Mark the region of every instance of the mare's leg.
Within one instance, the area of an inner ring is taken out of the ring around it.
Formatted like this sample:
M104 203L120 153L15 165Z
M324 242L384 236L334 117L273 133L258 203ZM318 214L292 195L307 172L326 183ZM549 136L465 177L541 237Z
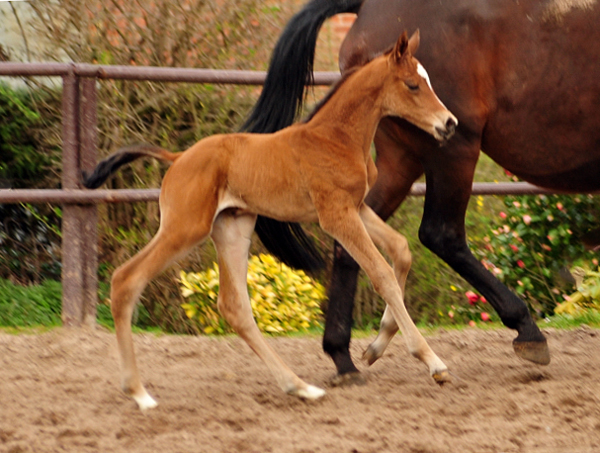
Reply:
M218 215L213 227L212 238L216 246L218 257L220 281L220 286L218 298L218 306L221 313L238 334L242 337L255 353L262 359L276 379L282 390L289 394L309 399L317 399L325 394L324 390L308 384L301 380L282 360L267 343L260 332L253 317L252 311L247 289L248 252L256 219L255 215L246 214L240 215L226 211Z
M388 305L394 317L403 330L405 340L410 353L427 364L431 375L437 382L442 383L446 381L448 377L447 368L444 364L430 348L412 321L404 305L403 293L394 271L379 252L371 239L370 234L393 256L401 279L403 274L408 272L410 257L404 246L395 246L389 238L389 230L385 229L384 224L367 206L361 207L360 214L345 200L341 199L327 205L336 207L335 211L323 206L318 207L320 225L339 241L365 271L371 280L375 289L382 297ZM398 233L395 238L401 237Z
M111 295L111 309L115 324L115 328L120 356L122 387L125 393L131 395L142 410L154 407L158 404L148 393L142 384L136 363L131 330L131 319L134 306L148 282L175 260L186 254L192 247L207 237L210 231L210 223L202 230L195 228L186 228L183 216L178 223L163 222L157 234L145 248L115 271L112 278Z
M458 135L449 142L445 151L431 156L435 161L426 166L427 186L423 217L419 233L420 241L441 258L482 294L498 313L503 323L508 327L518 331L518 335L513 344L516 354L523 358L539 364L547 364L551 360L545 338L533 320L526 304L490 273L472 254L467 245L464 220L471 189L473 175L479 151L479 142L471 143ZM456 156L466 156L461 159Z
M361 377L350 356L349 347L351 335L352 316L359 266L349 254L336 241L334 245L334 259L331 280L328 292L328 304L323 341L323 348L334 362L338 373L331 383L336 384L363 382ZM375 136L375 144L377 151L376 164L378 171L378 177L376 183L370 191L365 202L384 220L391 216L408 194L414 181L423 173L422 168L412 155L406 152L403 137L397 133L396 119L384 118L380 123ZM381 325L380 335L390 338L397 332L398 328L391 314L386 309Z

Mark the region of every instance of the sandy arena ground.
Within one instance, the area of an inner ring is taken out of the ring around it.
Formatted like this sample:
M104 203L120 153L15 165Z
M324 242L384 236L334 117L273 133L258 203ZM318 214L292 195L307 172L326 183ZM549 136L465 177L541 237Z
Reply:
M485 331L476 329L436 333L427 340L456 376L454 383L440 388L429 378L426 367L408 354L400 336L395 339L384 357L370 368L361 364L368 381L367 385L330 389L321 401L307 402L282 394L259 359L238 337L222 338L135 335L138 358L144 382L159 402L159 407L145 413L120 392L114 335L103 331L58 329L41 335L0 335L0 453L33 452L109 452L113 453L236 452L352 453L385 452L434 453L451 452L532 452L575 453L600 452L600 332L586 327L573 331L546 331L553 356L551 365L541 368L520 360L512 353L511 342L514 334L507 330ZM319 337L269 338L269 342L304 380L325 387L335 368L321 350ZM353 340L352 353L358 358L371 339Z

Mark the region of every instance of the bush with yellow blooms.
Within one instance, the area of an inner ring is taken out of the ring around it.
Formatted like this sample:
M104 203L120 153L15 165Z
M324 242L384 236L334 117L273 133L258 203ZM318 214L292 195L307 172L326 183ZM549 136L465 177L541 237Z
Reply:
M260 331L271 334L284 334L303 331L321 325L322 313L320 307L326 296L324 287L301 271L293 270L270 255L261 254L250 257L248 271L248 289L254 316ZM180 271L181 292L188 302L182 305L188 317L206 334L226 334L234 331L219 314L217 304L219 285L218 265L215 263L213 267L203 272L197 273Z

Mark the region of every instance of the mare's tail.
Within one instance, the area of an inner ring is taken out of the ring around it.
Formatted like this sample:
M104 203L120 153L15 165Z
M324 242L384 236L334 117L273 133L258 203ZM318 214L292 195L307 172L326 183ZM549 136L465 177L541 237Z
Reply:
M274 48L263 90L250 115L242 127L243 131L258 133L271 133L291 125L302 106L305 95L305 86L313 81L313 66L317 35L324 21L336 14L348 12L357 12L363 0L311 0L288 23ZM256 225L256 232L267 249L281 260L292 267L309 271L317 270L325 266L320 254L299 224L293 223L285 223L259 216Z
M95 189L99 187L115 172L122 166L144 156L156 158L160 160L174 162L181 154L172 153L157 146L146 144L137 144L121 148L98 164L91 174L83 173L83 184L86 188Z

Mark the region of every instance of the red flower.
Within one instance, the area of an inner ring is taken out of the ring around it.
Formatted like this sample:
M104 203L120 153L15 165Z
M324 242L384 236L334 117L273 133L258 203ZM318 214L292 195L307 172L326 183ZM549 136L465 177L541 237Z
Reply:
M502 219L505 219L507 216L507 214L503 212L500 212L499 215Z
M486 322L490 320L490 315L486 312L481 312L481 317L482 321Z
M482 296L481 295L480 300L482 303L487 303L487 300Z
M480 296L475 293L471 291L467 291L466 293L465 291L465 295L468 299L470 304L473 305L479 300Z
M517 246L513 244L510 244L510 248L515 252L519 252L517 251L519 250Z
M519 266L517 267L524 268L525 268L525 264L522 260L518 260L516 264Z

